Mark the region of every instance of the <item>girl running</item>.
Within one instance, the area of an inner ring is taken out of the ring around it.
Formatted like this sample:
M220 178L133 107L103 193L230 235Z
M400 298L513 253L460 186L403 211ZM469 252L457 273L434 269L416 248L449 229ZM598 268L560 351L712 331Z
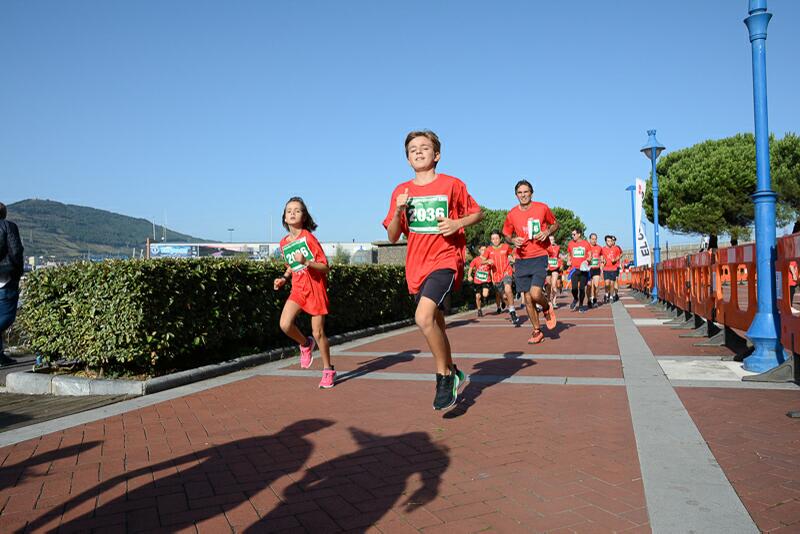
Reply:
M300 364L302 368L309 368L313 361L313 352L315 345L319 347L323 362L322 378L318 388L328 389L334 386L336 373L331 362L328 339L324 330L325 317L328 313L327 276L329 269L327 259L319 242L311 232L318 228L301 197L291 197L284 208L283 226L290 232L280 242L280 248L287 265L284 275L274 280L274 289L279 291L291 278L292 282L291 292L283 308L280 320L281 330L300 345ZM301 310L311 316L312 336L305 337L294 322Z

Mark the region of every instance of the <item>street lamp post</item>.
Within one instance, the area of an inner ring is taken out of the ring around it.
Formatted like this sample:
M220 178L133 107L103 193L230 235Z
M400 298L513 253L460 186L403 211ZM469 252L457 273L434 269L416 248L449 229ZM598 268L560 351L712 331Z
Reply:
M660 144L655 137L656 133L655 129L647 131L649 137L646 145L639 150L651 161L652 165L651 177L652 179L653 201L654 227L654 251L652 303L658 302L658 287L657 270L660 259L659 230L658 195L659 190L656 166L657 159L665 147Z
M776 194L771 188L766 77L766 47L767 27L772 15L767 12L766 0L749 0L749 15L744 21L748 29L752 52L754 110L757 183L756 192L752 195L755 211L757 292L758 310L746 334L755 347L754 353L744 360L744 368L749 371L764 372L775 367L785 360L779 340L779 329L775 286L776 230Z
M636 186L632 185L626 188L625 190L631 192L631 211L632 219L633 255L634 266L638 265L637 264L637 231L635 223L635 196Z
M232 242L232 235L235 229L233 228L228 228L229 236L229 242Z

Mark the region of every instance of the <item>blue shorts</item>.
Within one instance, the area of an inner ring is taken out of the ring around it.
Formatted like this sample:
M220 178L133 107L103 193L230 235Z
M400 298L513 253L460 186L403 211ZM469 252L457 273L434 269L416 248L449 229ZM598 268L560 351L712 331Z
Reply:
M521 259L516 260L514 264L514 278L516 283L517 291L522 292L528 292L534 286L542 288L547 277L548 260L548 256L540 256L540 257Z

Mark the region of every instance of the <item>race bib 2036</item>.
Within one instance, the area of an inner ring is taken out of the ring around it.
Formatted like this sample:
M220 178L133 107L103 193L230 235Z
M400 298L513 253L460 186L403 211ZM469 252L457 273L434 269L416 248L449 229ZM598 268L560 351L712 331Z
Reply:
M410 232L425 234L436 234L440 233L438 227L438 218L448 218L449 214L448 195L431 195L433 196L412 197L407 212Z
M303 237L285 245L282 251L286 262L293 271L299 271L306 268L306 265L300 263L294 259L295 253L297 252L301 252L308 262L313 261L314 257L309 248L305 237Z
M573 257L578 258L584 258L586 254L586 249L583 247L577 247L573 248Z

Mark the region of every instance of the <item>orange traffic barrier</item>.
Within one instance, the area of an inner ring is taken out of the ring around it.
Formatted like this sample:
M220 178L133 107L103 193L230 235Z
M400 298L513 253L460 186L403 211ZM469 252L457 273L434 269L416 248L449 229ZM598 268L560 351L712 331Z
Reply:
M722 273L727 267L728 277L728 283L726 287L721 283L715 287L716 311L716 317L717 321L729 327L744 331L748 329L757 311L755 268L755 244L747 244L718 250L716 267L720 280L723 280ZM734 284L730 273L745 273L741 283L747 283L746 291L740 291L739 274L734 279L738 281ZM740 272L740 266L744 268Z
M776 276L779 282L776 288L781 327L781 342L784 348L800 354L800 312L795 312L791 300L791 282L790 265L794 262L796 269L800 262L800 233L780 238L777 244L777 259L775 263L776 273L780 273L780 277Z
M689 291L689 296L692 312L709 321L714 321L715 299L712 271L712 266L715 262L715 255L710 251L705 251L687 257L687 264Z

